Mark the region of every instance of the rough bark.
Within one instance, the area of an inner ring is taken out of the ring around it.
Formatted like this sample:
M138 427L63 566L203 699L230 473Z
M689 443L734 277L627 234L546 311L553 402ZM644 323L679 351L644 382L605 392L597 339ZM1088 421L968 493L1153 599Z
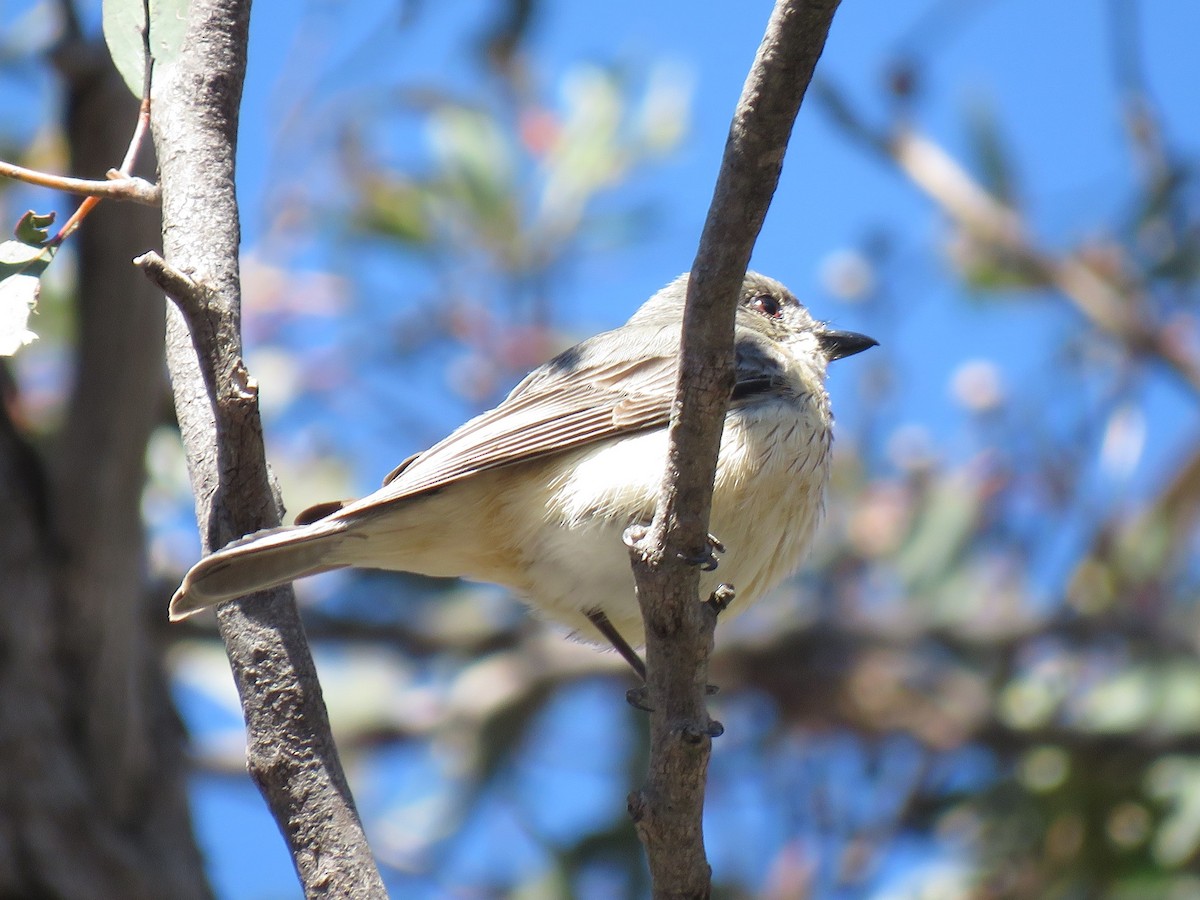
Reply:
M670 430L667 471L653 524L633 548L634 568L646 630L651 742L647 779L641 791L630 796L629 805L649 860L656 898L708 897L712 886L702 835L703 800L712 735L721 733L706 711L705 688L716 617L713 607L698 602L698 570L684 560L705 557L712 488L725 409L733 382L733 328L736 299L756 239L777 184L792 125L825 42L839 0L778 0L735 112L713 198L692 269L682 338L680 376Z
M250 6L249 0L194 0L190 6L185 51L175 63L156 67L152 122L160 163L166 264L193 277L196 289L169 289L169 273L149 259L143 263L179 304L168 311L168 362L195 495L198 521L206 550L255 530L279 524L280 512L271 488L263 448L256 387L242 363L238 261L239 227L234 185L234 160ZM266 592L244 603L227 604L218 611L218 621L241 698L248 728L248 764L287 841L307 896L384 896L382 882L372 858L330 734L325 706L290 587Z
M164 400L162 299L129 264L130 258L158 243L158 212L145 207L109 204L97 208L75 240L79 273L74 385L53 453L43 453L23 439L7 410L0 410L0 659L0 881L0 895L76 898L211 897L191 829L185 792L182 730L171 706L155 632L160 628L148 614L140 508L146 442ZM121 160L137 115L137 105L99 46L79 42L67 80L66 124L73 171L99 176Z

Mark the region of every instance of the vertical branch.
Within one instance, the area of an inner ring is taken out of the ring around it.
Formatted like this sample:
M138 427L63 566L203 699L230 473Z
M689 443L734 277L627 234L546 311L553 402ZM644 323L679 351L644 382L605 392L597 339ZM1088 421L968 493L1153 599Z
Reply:
M633 548L633 563L646 630L649 704L652 708L650 762L645 786L630 798L630 809L649 858L655 897L708 897L711 873L704 852L701 820L711 736L721 728L709 719L703 700L716 613L698 601L698 571L684 560L703 557L724 413L733 382L733 328L736 299L753 247L775 189L796 114L824 45L839 0L778 0L735 111L711 205L692 270L683 327L680 374L669 437L668 465L653 524Z
M210 550L251 531L279 524L279 507L272 493L264 455L256 385L243 365L240 335L239 226L234 186L236 131L245 69L250 0L191 0L183 53L157 65L153 133L160 160L165 262L151 253L139 259L147 274L179 304L168 313L168 360L204 546ZM268 802L291 851L307 896L385 896L330 734L327 713L290 587L266 592L249 604L227 604L217 615L247 720L249 769Z

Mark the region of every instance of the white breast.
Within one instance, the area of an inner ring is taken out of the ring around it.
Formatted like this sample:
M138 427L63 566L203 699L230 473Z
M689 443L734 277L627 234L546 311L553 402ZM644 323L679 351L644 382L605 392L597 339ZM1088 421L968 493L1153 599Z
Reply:
M727 547L717 570L702 575L701 588L705 595L722 582L732 583L738 595L729 612L742 610L798 567L820 517L828 471L831 421L823 390L818 399L782 399L732 410L726 420L714 489L711 531ZM617 439L575 452L572 463L525 512L531 517L541 507L541 525L529 537L529 601L549 617L591 636L584 611L601 609L630 643L642 643L642 626L627 549L621 538L627 525L650 521L665 466L666 432L662 430Z

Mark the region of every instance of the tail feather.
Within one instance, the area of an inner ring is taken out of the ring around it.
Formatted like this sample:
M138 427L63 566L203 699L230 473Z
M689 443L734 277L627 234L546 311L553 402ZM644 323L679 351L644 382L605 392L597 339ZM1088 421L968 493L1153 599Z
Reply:
M346 522L318 522L308 526L270 529L238 540L199 561L187 574L171 601L169 611L170 621L177 621L215 604L320 572L345 566L337 557L337 550L347 536Z

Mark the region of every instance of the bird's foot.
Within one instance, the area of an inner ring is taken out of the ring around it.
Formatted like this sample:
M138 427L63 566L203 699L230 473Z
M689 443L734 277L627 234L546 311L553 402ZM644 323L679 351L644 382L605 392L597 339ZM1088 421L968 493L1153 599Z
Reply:
M719 539L712 534L708 534L705 549L695 554L680 554L680 558L692 565L699 566L702 571L711 571L717 569L719 561L716 555L726 553L726 547Z
M679 558L691 565L698 566L704 571L711 571L716 569L719 561L716 555L726 553L726 547L715 535L707 534L706 545L704 549L694 553L680 553ZM649 532L649 526L641 523L634 523L627 527L623 533L622 538L625 544L629 547L634 548L643 541Z
M720 583L705 602L713 611L716 615L726 610L735 598L736 594L734 587L730 584L726 583Z
M649 532L649 525L635 522L627 527L622 534L622 540L629 548L636 548Z
M654 708L648 705L648 691L647 687L644 683L638 687L629 689L626 693L626 700L629 705L634 708L644 712L652 712ZM706 696L712 696L719 693L720 688L715 685L709 684L705 686L705 692Z
M694 744L699 744L705 736L712 738L720 737L724 732L724 727L722 723L717 720L710 719L706 727L702 729L698 728L693 725L685 725L681 731L681 735L686 742Z

